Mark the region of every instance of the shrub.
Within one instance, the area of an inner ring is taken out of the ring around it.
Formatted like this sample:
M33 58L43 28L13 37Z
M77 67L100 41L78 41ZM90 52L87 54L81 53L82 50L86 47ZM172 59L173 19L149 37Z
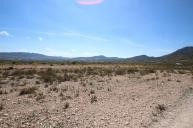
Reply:
M41 101L39 100L45 99L45 95L42 93L38 93L37 98L36 96L36 101Z
M27 82L25 81L17 83L17 86L26 86Z
M140 73L142 76L145 75L153 73L155 73L157 72L153 69L144 69L146 70L141 70Z
M68 90L68 86L66 86L60 90L62 91L63 92L69 91Z
M115 70L115 75L125 75L126 73L125 69L121 68L119 68Z
M11 67L8 67L7 70L13 70L15 68Z
M0 95L4 94L8 94L9 93L5 90L0 89Z
M0 103L0 110L1 112L4 108L4 104L2 103Z
M170 79L168 79L168 81L173 81Z
M52 86L51 88L50 86L50 91L53 91L58 92L58 88L56 86Z
M128 75L129 74L132 74L139 71L140 70L133 68L131 68L127 70Z
M37 81L34 83L39 84L40 84L40 81Z
M12 89L10 89L10 93L11 93L15 90Z
M90 94L95 94L95 90L90 90Z
M31 76L37 73L38 72L34 69L30 69L32 70L28 70L24 71L24 74L27 75Z
M37 87L29 87L21 89L19 95L33 94L35 94L37 89Z
M65 111L68 107L69 109L69 103L67 102L65 102L63 108Z
M111 92L111 89L109 88L106 90Z
M14 76L23 76L24 75L24 71L22 70L16 70L12 72L11 75Z
M163 104L158 104L156 107L156 109L158 113L162 113L162 112L166 111L166 106Z
M42 71L39 73L40 77L41 80L46 83L53 84L54 81L56 81L56 73L54 72L55 71L50 68L49 67L46 71Z
M62 97L64 96L63 93L64 92L60 92L59 96Z
M103 68L104 74L109 76L113 74L113 70L111 69L105 68L104 70Z
M48 88L48 86L50 85L46 84L45 83L44 88Z
M75 97L79 97L79 90L76 90L74 96Z
M80 84L84 87L86 87L86 83L82 82Z
M95 102L97 102L97 96L96 95L92 95L91 98L91 104Z
M54 70L50 68L49 68L45 71L43 71L39 72L40 79L44 82L47 83L52 84L56 81L57 82L62 82L74 80L75 82L77 79L77 75L75 74L73 74L73 69L72 72L67 70L63 70L62 69L62 74L58 74L61 73L61 71L57 70Z
M178 80L176 81L180 83L182 81Z
M167 77L168 75L168 74L164 72L162 77Z
M68 95L66 96L64 96L63 94L59 96L61 96L61 101L66 101L64 100L72 99L72 97Z
M181 74L185 74L185 71L179 70L178 73Z
M2 74L3 79L4 78L7 78L9 76L9 72L8 71L4 71Z

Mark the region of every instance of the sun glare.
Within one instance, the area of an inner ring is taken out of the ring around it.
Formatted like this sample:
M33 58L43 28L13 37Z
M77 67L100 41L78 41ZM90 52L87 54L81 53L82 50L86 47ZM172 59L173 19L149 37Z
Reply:
M77 0L77 3L81 5L95 5L100 4L105 1L103 0Z

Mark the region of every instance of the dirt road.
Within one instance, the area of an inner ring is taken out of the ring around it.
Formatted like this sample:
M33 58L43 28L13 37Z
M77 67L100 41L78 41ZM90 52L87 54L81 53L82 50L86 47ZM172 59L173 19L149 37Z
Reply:
M161 120L154 124L153 124L152 128L193 128L193 96L192 92L187 96L172 110L168 112L166 112L166 115L160 119Z

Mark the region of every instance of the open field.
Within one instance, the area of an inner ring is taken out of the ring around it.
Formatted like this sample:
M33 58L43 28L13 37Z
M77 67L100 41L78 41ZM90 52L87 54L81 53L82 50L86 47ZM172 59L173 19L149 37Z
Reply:
M164 127L173 128L183 128L185 125L173 123L176 125L174 126L169 126L173 120L173 122L179 122L180 119L173 118L178 115L183 119L184 114L180 111L189 108L185 113L185 116L193 109L185 105L187 102L190 107L193 104L192 100L193 88L193 71L191 66L186 66L188 67L169 65L133 64L47 64L1 64L0 71L0 127L4 128L85 128L149 128L153 127L160 128Z
M193 0L0 0L0 128L193 128Z

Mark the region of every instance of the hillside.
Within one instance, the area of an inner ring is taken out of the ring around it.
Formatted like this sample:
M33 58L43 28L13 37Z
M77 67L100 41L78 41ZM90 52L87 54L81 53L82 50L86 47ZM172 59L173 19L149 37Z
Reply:
M41 54L34 53L18 52L1 52L0 55L0 60L17 60L28 61L35 60L40 61L55 60L64 60L64 58L62 57L58 57L48 56Z
M117 62L121 61L134 62L158 62L163 61L176 62L189 61L193 61L193 48L192 46L190 47L186 47L176 50L176 51L166 55L159 57L150 57L146 55L142 55L129 58L125 58L111 57L107 57L102 55L98 56L88 57L80 57L72 58L62 57L48 56L41 54L34 53L16 52L1 52L0 55L0 60L12 60L33 61L75 61L94 62L113 62L117 61Z
M167 55L162 56L161 58L162 60L171 61L193 61L193 47L185 47L183 48L178 50L174 52Z

